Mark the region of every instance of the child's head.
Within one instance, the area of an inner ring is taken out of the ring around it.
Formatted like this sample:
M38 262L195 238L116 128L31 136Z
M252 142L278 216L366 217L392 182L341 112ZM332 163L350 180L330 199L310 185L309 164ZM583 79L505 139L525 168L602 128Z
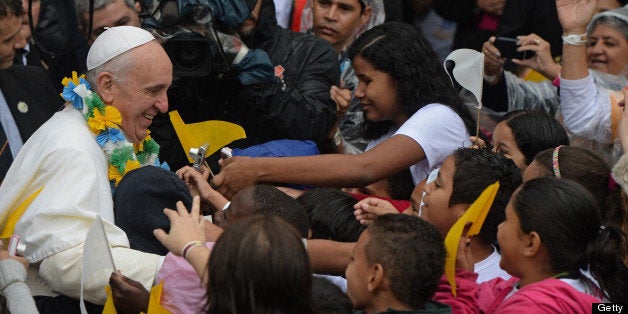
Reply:
M513 195L506 209L506 220L499 226L498 239L502 252L501 267L512 275L523 279L535 272L542 272L549 277L564 273L579 275L581 269L589 269L611 301L624 300L627 292L625 288L628 283L628 271L622 260L626 248L623 245L623 234L619 228L602 225L596 201L586 189L572 180L542 177L525 182Z
M530 163L536 154L543 150L561 145L569 145L569 140L565 130L558 120L547 114L539 111L518 110L507 113L500 119L493 133L493 148L494 152L499 153L513 160L518 167L523 171Z
M365 227L356 220L354 214L354 205L358 202L355 198L348 194L337 189L316 189L307 191L300 195L297 199L305 208L310 219L311 238L316 239L329 239L342 242L356 242Z
M361 235L355 247L351 261L346 271L347 285L347 293L351 299L355 309L371 312L385 310L393 305L383 300L393 299L404 306L413 309L421 309L425 303L431 299L436 290L438 283L443 271L446 252L442 237L434 227L421 219L412 216L395 214L386 214L373 221Z
M435 180L425 186L424 206L422 211L421 217L435 226L444 237L458 219L489 185L499 181L500 187L480 232L478 236L484 243L489 244L495 243L498 224L504 220L504 210L512 194L521 183L520 171L511 160L503 156L495 154L486 149L460 148L444 161ZM414 197L420 197L419 193L414 193ZM415 203L420 200L412 199Z
M561 146L554 148L545 150L536 155L534 159L526 169L523 175L525 181L538 177L545 176L555 177L557 172L561 177L572 180L578 183L588 190L596 200L599 208L603 223L608 224L612 223L621 225L625 218L626 212L621 196L621 188L617 186L609 185L609 176L611 172L611 168L604 158L592 151L581 148L569 146Z
M223 233L214 246L208 263L209 279L208 289L209 301L209 313L313 313L311 293L312 274L308 257L300 235L295 228L280 218L274 217L256 216L241 219L233 224Z
M359 82L355 95L363 105L366 122L377 122L392 121L399 127L398 118L403 117L408 118L421 108L430 103L441 103L451 107L463 120L471 135L475 126L473 118L459 97L437 56L432 49L430 43L412 26L405 23L395 22L389 22L372 28L361 35L350 47L348 54L352 61ZM374 87L381 87L376 91Z
M241 190L234 195L229 206L225 210L217 211L215 217L217 225L224 229L239 219L255 215L262 215L266 216L279 217L291 224L297 229L303 238L307 238L309 233L309 220L306 212L302 205L294 199L273 186L263 185L256 185L247 187Z
M324 278L314 276L312 284L312 294L315 307L315 312L318 314L325 314L329 313L340 314L353 314L353 307L351 301L345 293L335 284Z

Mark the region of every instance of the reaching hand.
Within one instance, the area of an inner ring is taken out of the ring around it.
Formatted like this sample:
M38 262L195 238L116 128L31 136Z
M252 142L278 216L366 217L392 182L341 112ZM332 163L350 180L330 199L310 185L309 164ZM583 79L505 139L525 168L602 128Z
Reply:
M161 229L157 229L153 232L156 238L171 252L180 256L185 245L190 242L198 240L205 244L205 221L204 217L200 215L200 199L196 195L193 200L191 212L189 213L181 201L177 202L177 210L164 209L164 213L169 218L171 225L169 234Z
M113 272L110 277L109 284L111 288L115 307L118 312L127 313L134 313L147 312L149 303L150 295L149 291L139 282L123 276L119 270L118 273Z
M501 54L497 48L493 44L495 40L495 36L491 36L488 41L484 43L482 51L484 54L484 75L491 77L495 77L494 81L486 82L492 85L496 84L501 76L506 59L501 57Z
M205 203L210 203L211 193L216 192L212 189L207 180L208 176L206 177L203 173L210 173L207 170L202 173L197 171L193 168L189 166L186 166L176 171L176 174L185 182L193 196L200 196L202 201ZM203 168L204 166L200 166Z
M257 183L256 174L256 169L252 164L254 159L250 157L233 157L231 158L220 160L221 169L220 173L215 176L210 182L211 186L228 199L232 198L234 194L245 187L254 185Z
M484 140L478 137L474 136L470 136L470 138L469 138L472 144L470 148L486 148L486 144Z
M382 215L391 213L398 214L399 212L390 202L378 198L370 197L362 200L353 206L355 209L354 214L357 220L362 224L367 225L373 220L377 219L377 217Z
M595 12L598 0L556 0L556 5L558 13L558 17L565 34L579 34L584 32L592 17Z
M8 251L4 250L0 250L0 260L7 259L7 258L15 260L23 264L25 268L28 268L29 264L28 260L20 256L12 256L8 254ZM1 245L0 247L1 249Z
M535 34L532 34L524 36L517 36L519 46L518 51L531 51L536 52L534 56L528 59L518 60L520 59L512 59L512 62L518 65L526 66L542 74L546 77L552 80L559 76L561 67L553 60L551 55L550 44Z

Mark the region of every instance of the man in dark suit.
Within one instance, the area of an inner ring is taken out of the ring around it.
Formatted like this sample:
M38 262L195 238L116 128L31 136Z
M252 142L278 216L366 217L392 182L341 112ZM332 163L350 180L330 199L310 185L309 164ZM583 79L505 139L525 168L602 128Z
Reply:
M2 181L13 159L23 144L34 132L40 126L59 108L63 101L56 93L50 81L48 74L42 68L26 66L12 66L16 51L23 48L25 44L25 40L20 30L22 26L21 20L22 4L20 0L0 0L0 151L0 181Z

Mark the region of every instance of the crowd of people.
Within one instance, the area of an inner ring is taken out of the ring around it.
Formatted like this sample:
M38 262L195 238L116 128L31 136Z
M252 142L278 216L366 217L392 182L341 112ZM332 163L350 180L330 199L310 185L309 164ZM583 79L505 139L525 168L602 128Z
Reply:
M0 239L0 313L100 313L113 307L121 313L590 313L595 303L624 304L628 301L628 112L623 111L628 95L628 5L625 0L480 0L474 1L292 0L133 1L129 0L0 0ZM247 135L193 167L168 115L176 109L186 124L219 119L240 125ZM441 61L456 48L474 49L483 55L483 106L473 102ZM477 233L455 237L458 246L444 245L475 201L497 181L499 186ZM87 274L83 262L88 258L110 260L115 268ZM97 251L87 239L97 219L108 243ZM510 56L503 43L511 43L524 58ZM445 264L455 262L455 274L445 272Z

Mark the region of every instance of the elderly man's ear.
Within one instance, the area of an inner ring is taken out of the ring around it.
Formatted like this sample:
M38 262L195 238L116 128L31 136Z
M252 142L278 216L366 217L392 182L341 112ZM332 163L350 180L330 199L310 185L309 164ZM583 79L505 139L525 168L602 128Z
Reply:
M113 89L114 81L114 77L112 73L107 72L103 72L98 75L97 81L97 89L98 93L105 104L112 104L114 97Z

